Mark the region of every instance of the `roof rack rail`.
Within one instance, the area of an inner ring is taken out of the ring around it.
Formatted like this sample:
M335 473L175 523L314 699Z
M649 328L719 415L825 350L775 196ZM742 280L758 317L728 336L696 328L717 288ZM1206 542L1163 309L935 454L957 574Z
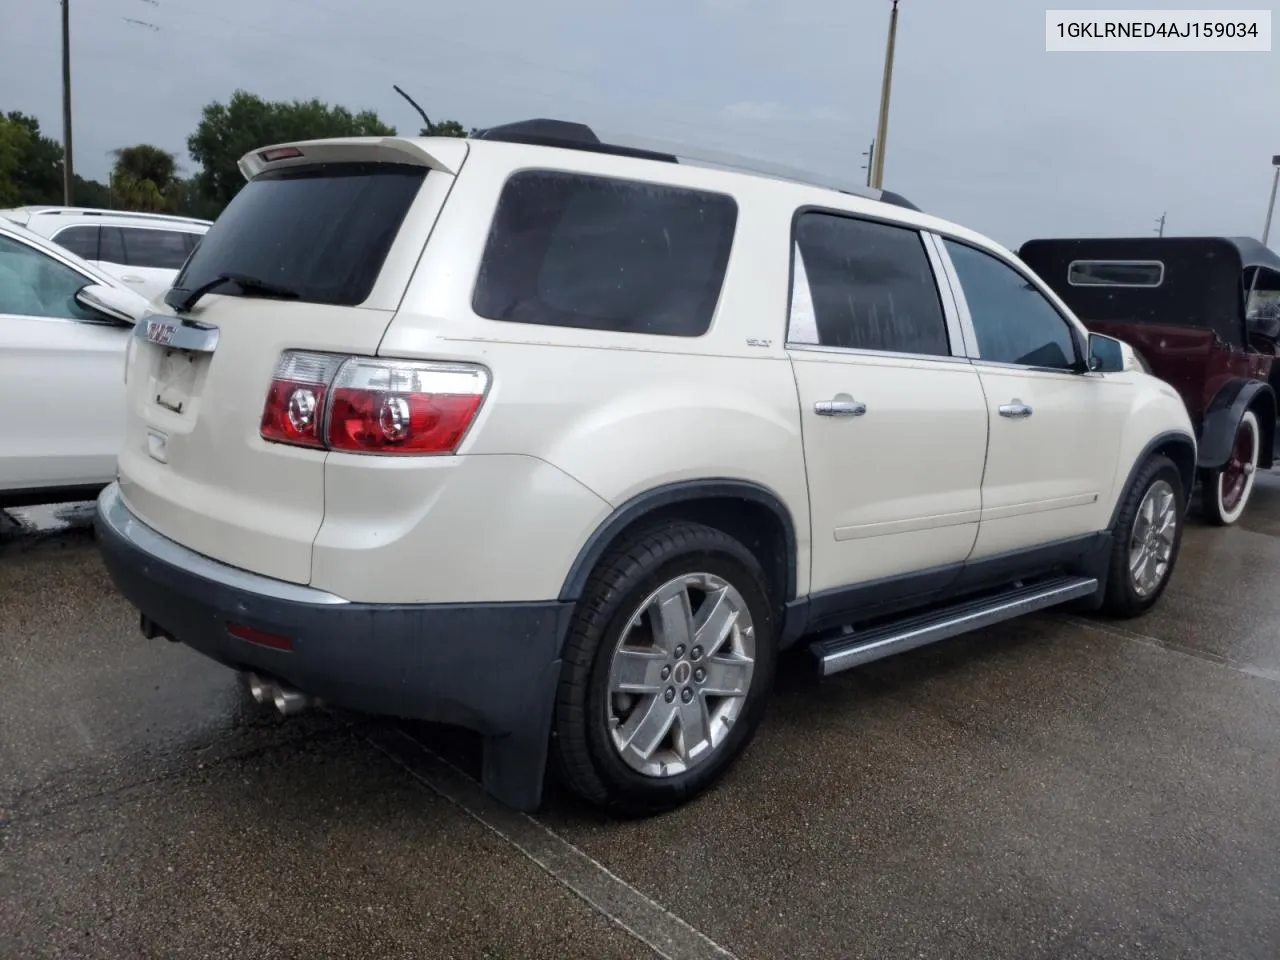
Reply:
M576 122L539 118L496 126L479 132L475 139L566 148L747 173L813 186L887 203L920 212L920 208L896 192L866 187L856 183L730 153L706 150L623 134L612 135L603 139L589 126Z
M71 206L37 205L24 208L33 215L38 214L61 216L79 215L84 216L114 216L146 220L154 220L166 222L179 221L192 224L209 225L211 221L175 214L168 214L140 211Z

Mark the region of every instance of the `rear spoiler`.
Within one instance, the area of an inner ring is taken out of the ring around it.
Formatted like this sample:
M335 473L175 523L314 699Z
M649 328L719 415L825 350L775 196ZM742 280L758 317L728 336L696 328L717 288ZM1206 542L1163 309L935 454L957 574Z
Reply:
M261 147L244 155L238 162L238 168L247 181L269 170L320 163L382 162L423 166L455 176L467 155L469 148L467 142L460 138L413 139L398 137L353 137L294 142Z

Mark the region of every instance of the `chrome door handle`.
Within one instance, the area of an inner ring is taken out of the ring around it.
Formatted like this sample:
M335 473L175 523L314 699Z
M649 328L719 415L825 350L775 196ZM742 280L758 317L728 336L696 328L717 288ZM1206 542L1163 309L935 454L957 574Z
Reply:
M863 416L866 412L867 408L865 403L851 400L847 401L831 400L833 401L819 401L814 404L815 413L821 416Z
M1029 417L1033 412L1030 406L1016 399L1010 403L999 406L999 414L1004 417L1019 419Z

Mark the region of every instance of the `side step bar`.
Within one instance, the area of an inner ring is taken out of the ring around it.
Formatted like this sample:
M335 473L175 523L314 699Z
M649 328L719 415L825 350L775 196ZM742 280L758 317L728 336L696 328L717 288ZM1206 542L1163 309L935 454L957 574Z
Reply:
M1020 587L869 629L815 641L809 649L818 658L821 676L828 676L851 668L1092 594L1099 588L1097 579L1080 577L1057 577L1030 585Z

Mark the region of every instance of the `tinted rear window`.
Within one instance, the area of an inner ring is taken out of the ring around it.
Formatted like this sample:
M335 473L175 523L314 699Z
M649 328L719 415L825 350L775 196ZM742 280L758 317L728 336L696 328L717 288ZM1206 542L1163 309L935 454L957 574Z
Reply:
M184 233L150 228L122 228L127 265L140 267L178 270L187 257L188 251Z
M721 290L736 223L737 205L729 196L681 188L560 172L530 171L515 174L504 187L487 241L473 300L474 312L487 319L635 333L691 337L707 332Z
M176 290L190 291L214 280L221 273L238 273L293 290L302 301L351 306L367 299L401 224L427 173L424 167L386 164L333 164L268 172L246 184L206 233L174 284ZM240 290L234 283L215 289L218 294L236 295Z

